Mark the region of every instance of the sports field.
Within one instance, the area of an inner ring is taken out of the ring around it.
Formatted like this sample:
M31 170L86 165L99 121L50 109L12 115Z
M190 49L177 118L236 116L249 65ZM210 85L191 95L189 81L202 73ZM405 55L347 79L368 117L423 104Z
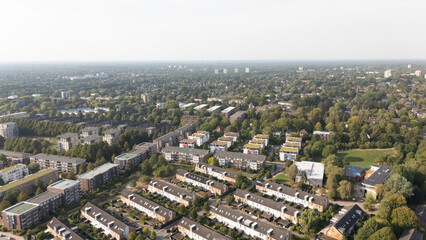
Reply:
M348 159L351 165L356 166L367 168L370 168L371 164L377 159L382 156L389 155L387 154L395 155L397 150L393 149L354 149L352 150L344 151L340 152L337 154L340 158L344 158Z

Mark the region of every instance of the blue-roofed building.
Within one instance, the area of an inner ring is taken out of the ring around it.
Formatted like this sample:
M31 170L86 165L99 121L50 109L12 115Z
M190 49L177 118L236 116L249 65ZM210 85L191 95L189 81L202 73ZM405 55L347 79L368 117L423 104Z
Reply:
M365 168L359 167L358 166L346 165L345 168L345 174L347 178L354 178L358 181L362 181L364 178L366 171L365 173Z

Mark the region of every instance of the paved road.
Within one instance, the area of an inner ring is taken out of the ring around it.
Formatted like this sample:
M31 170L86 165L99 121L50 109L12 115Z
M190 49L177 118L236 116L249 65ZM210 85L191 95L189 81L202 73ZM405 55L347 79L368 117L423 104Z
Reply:
M156 239L160 240L164 240L169 239L168 234L170 233L167 233L167 229L169 229L174 226L175 227L177 228L177 226L179 222L180 221L175 221L175 222L167 226L162 228L162 229L156 231L157 237Z
M24 238L20 236L15 235L9 232L1 232L0 230L0 234L4 235L5 236L13 238L11 239L20 240L24 240Z

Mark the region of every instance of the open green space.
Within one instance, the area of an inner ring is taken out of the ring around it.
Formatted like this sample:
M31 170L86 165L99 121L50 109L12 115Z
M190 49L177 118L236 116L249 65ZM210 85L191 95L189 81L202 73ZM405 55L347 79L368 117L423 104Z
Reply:
M374 161L382 156L389 155L389 154L393 155L397 153L395 149L354 149L352 150L344 151L340 152L337 154L340 158L344 159L344 158L348 159L351 165L356 166L367 168L370 168Z
M277 183L286 183L287 181L287 179L284 173L281 173L277 175L274 179Z

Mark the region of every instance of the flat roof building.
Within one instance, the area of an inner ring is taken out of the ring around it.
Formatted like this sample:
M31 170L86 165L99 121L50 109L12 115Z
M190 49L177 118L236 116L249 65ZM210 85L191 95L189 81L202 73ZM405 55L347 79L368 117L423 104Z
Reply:
M35 155L30 157L30 162L33 163L37 163L39 164L41 168L46 168L57 169L58 171L65 172L70 172L73 168L74 172L78 172L79 167L81 164L86 162L86 160L81 158L70 157L40 153L40 154Z
M204 161L208 153L208 150L197 149L193 148L185 148L173 147L169 146L162 149L162 153L166 160L169 161L181 161L193 163L197 163L201 161Z
M6 184L10 182L18 180L23 178L29 174L29 172L27 166L24 164L16 164L18 165L13 165L11 166L0 170L0 178L2 178L3 182Z
M303 161L299 162L295 161L294 164L297 166L298 172L296 179L296 181L300 181L300 176L303 171L305 172L307 177L307 181L309 185L314 186L318 188L321 188L322 186L324 174L324 164L322 163L307 161Z
M4 137L5 139L9 138L18 137L19 135L19 131L18 126L16 122L8 122L6 123L0 124L0 136Z
M147 151L147 158L151 157L153 154L157 153L158 149L156 144L151 142L143 142L136 145L135 149L143 150Z
M236 112L229 117L230 121L231 124L235 122L236 121L243 121L246 117L246 112L244 111L238 111Z
M110 163L106 163L92 170L82 174L78 176L78 180L80 183L82 191L83 190L91 191L96 189L118 177L119 175L119 165L117 164Z
M69 151L70 149L78 144L78 134L76 133L65 133L58 136L56 137L59 139L58 142L58 147L59 151Z
M107 142L110 146L111 145L116 142L121 134L121 130L119 129L109 129L103 132L103 141Z
M13 162L14 163L29 163L29 159L32 154L28 153L11 151L4 150L0 150L0 154L1 154L5 155L8 160Z
M119 165L120 169L125 169L128 164L131 164L131 166L136 167L141 163L147 158L147 151L143 150L136 149L129 152L118 155L114 160L114 163Z
M23 178L16 181L11 182L5 185L0 187L0 196L1 196L6 192L11 189L15 188L20 190L29 195L33 194L36 190L34 187L34 184L37 179L41 180L45 186L52 180L53 181L57 181L58 179L58 171L54 169L43 169L36 173L28 175Z
M249 168L253 170L260 170L263 166L267 156L261 155L247 154L234 152L222 151L221 152L217 152L216 151L215 156L219 162L220 167L221 166L230 166L238 168L245 169Z
M52 184L47 187L47 190L51 192L61 193L63 196L63 202L68 205L72 205L75 203L79 203L82 195L81 190L80 182L76 180L63 179L61 180L56 182Z

